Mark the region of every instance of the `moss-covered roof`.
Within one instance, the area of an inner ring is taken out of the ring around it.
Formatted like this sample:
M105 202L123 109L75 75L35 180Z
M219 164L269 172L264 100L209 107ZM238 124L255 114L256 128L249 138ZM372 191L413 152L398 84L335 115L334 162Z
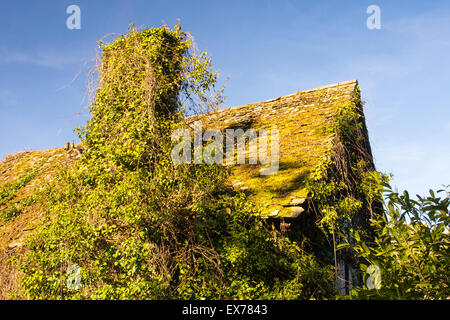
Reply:
M263 216L295 216L302 212L301 204L307 196L306 182L315 166L327 156L326 150L332 149L333 135L330 130L325 130L335 118L339 106L351 102L358 87L357 81L353 80L299 92L266 101L224 109L211 113L191 117L188 122L201 120L203 129L219 129L223 131L228 128L252 128L256 130L277 128L279 132L279 171L273 175L260 175L260 169L265 166L260 164L254 165L247 164L233 165L232 170L231 183L238 189L245 190L260 208Z
M25 233L33 228L33 223L39 218L41 210L33 198L35 191L40 189L47 184L52 183L56 174L60 168L71 166L76 159L73 154L66 151L62 148L42 151L28 151L12 154L5 157L0 163L0 250L8 246L12 248L19 244ZM2 258L0 253L0 263Z
M326 157L333 143L333 135L323 128L329 127L336 115L337 108L350 101L358 88L356 81L349 81L304 91L266 101L224 109L216 112L191 117L188 122L201 119L204 129L221 129L242 127L245 129L250 127L256 130L276 128L279 132L279 171L273 175L260 175L261 165L236 165L232 167L231 183L234 187L245 191L261 209L263 216L295 216L303 211L302 205L308 194L306 182L315 166ZM79 152L75 149L66 150L59 148L50 150L23 152L8 156L0 162L0 215L8 215L14 219L0 219L0 248L11 247L21 239L26 231L39 216L39 210L30 198L35 188L51 182L58 168L71 166L79 157Z

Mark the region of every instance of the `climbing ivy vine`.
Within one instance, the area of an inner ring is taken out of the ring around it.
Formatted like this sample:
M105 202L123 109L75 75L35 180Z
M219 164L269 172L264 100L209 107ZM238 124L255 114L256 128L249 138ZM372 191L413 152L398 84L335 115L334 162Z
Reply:
M211 70L211 60L205 52L197 52L190 36L177 25L173 30L168 27L135 29L109 43L100 42L99 79L90 109L92 117L78 132L87 150L74 167L60 171L55 182L42 192L39 200L45 209L41 224L27 240L27 251L21 262L23 276L20 297L63 299L81 298L85 299L264 298L325 298L334 295L331 267L321 265L311 252L306 252L301 245L266 227L252 203L241 193L236 193L227 185L228 172L225 167L214 165L174 164L170 157L172 147L171 132L181 124L187 111L199 108L210 108L221 98L211 93L217 81L217 74ZM69 270L76 270L80 279L74 279Z
M318 224L325 234L330 235L333 245L335 268L337 270L337 245L345 240L352 241L353 231L358 229L361 234L370 237L371 233L370 218L375 218L381 214L380 204L382 191L382 182L387 181L388 177L378 172L374 168L371 154L366 151L371 149L366 144L368 140L367 133L362 116L362 109L363 103L360 96L360 90L359 85L348 102L336 106L336 114L331 123L323 127L324 133L331 135L333 139L332 146L327 149L323 158L315 167L308 182L308 188L313 197L318 209ZM341 251L340 256L345 255L345 252Z

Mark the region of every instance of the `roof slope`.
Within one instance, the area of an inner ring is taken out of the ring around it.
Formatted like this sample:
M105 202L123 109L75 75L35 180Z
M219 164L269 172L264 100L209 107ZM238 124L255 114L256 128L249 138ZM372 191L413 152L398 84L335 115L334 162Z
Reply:
M324 129L330 126L335 119L338 107L350 101L358 89L357 81L349 81L304 91L270 100L221 110L216 112L190 117L187 121L201 120L204 128L215 128L223 130L230 128L279 129L279 171L273 175L260 175L261 165L236 165L232 167L231 182L235 188L243 190L251 197L260 208L263 215L294 216L303 210L299 206L307 195L306 183L316 165L327 156L327 150L333 147L333 134ZM80 156L76 148L71 147L67 152L64 148L42 151L24 152L8 156L0 162L0 250L6 247L15 247L31 224L39 217L39 210L33 200L34 189L51 182L58 168L71 166Z
M263 216L295 216L303 210L294 203L301 203L308 193L306 183L312 171L327 155L327 151L333 147L334 134L325 129L331 125L335 118L339 107L352 101L358 89L357 81L353 80L299 92L270 100L221 110L216 112L196 116L189 118L189 123L197 120L201 120L203 128L215 128L223 131L228 128L252 128L256 130L276 128L279 132L279 171L273 175L260 175L261 164L255 165L235 165L232 169L232 182L234 186L247 192L260 208Z
M67 152L62 148L43 151L32 151L21 152L7 156L0 163L0 250L7 246L13 247L21 242L18 239L22 238L24 232L30 229L32 223L39 215L40 211L34 198L36 189L40 189L47 184L52 183L54 177L58 170L64 166L70 166L75 160L70 153Z

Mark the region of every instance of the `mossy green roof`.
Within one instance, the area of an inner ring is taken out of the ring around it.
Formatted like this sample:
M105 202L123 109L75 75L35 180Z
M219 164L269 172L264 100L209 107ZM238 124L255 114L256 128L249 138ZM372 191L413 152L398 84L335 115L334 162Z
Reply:
M298 214L300 208L289 204L300 201L308 196L306 183L316 165L322 161L328 156L333 143L333 135L330 130L325 130L335 118L338 106L351 102L358 87L358 81L354 80L299 92L274 99L220 110L215 112L189 117L188 123L201 120L203 129L219 129L223 131L228 128L237 128L241 127L245 130L250 127L256 130L277 128L279 132L279 171L273 175L260 175L261 164L253 165L248 164L233 165L230 183L236 188L244 190L259 207L263 216L271 216L288 217Z
M202 120L203 129L249 128L249 126L255 130L276 128L279 132L279 156L280 164L279 171L274 175L260 175L261 165L235 165L231 169L230 183L237 189L244 190L255 202L259 207L263 216L269 216L275 212L280 216L290 216L298 214L299 207L291 202L301 202L308 194L306 183L316 165L329 155L328 151L333 147L333 135L323 128L329 127L335 117L337 108L350 101L358 88L357 81L349 81L299 92L267 101L223 109L215 112L190 117L187 121ZM55 172L62 166L67 167L74 163L78 157L61 148L51 150L24 152L8 156L0 162L0 189L2 190L22 177L26 177L31 171L37 173L26 185L14 192L14 197L5 203L0 204L0 211L8 210L13 204L33 193L34 187L52 182ZM0 237L6 226L3 221L0 225Z

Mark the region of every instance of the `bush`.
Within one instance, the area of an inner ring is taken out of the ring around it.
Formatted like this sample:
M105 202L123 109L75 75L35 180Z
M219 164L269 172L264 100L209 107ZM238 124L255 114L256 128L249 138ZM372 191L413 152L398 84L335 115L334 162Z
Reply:
M363 299L448 299L450 295L450 273L448 267L450 263L449 212L449 196L438 197L437 194L446 192L440 189L437 193L430 190L430 196L424 198L417 196L417 200L411 199L407 191L401 195L393 191L389 184L385 182L385 215L380 219L370 220L375 231L375 238L371 241L363 240L357 232L355 232L355 244L348 243L340 247L349 247L365 262L361 264L361 270L364 275L365 286L354 289L352 293L353 297Z

